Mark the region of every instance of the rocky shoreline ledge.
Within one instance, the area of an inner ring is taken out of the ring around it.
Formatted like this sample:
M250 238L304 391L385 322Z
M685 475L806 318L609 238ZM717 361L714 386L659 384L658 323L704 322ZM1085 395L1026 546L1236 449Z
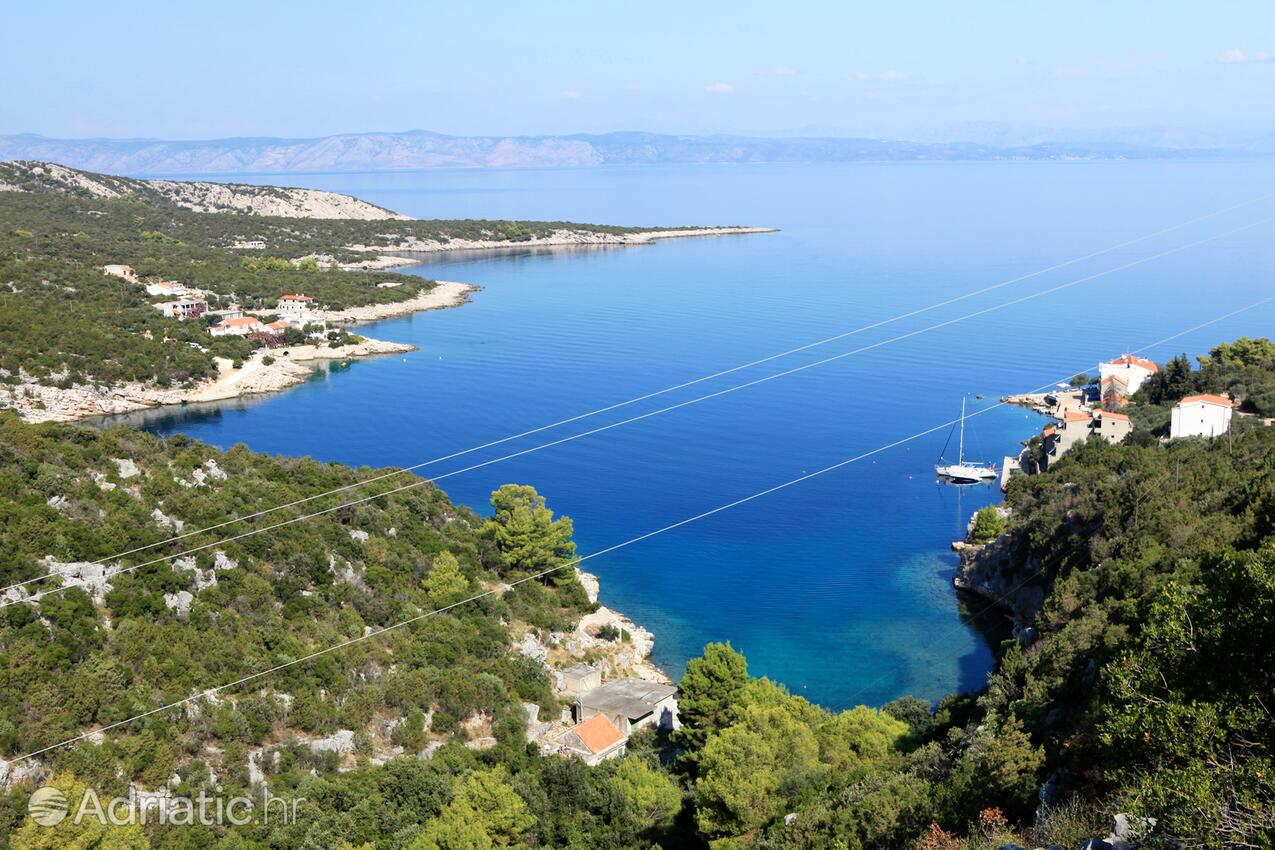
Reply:
M237 370L229 359L217 358L218 377L189 389L165 389L134 383L113 386L77 385L65 388L25 380L15 385L0 385L0 408L12 408L29 422L69 422L99 416L125 413L166 405L225 400L254 394L276 392L303 382L313 375L314 367L301 364L327 360L344 360L411 351L416 347L406 344L364 338L360 343L333 348L311 344L252 355Z
M335 310L316 311L318 316L330 324L362 324L410 314L461 306L469 301L471 294L481 288L472 284L439 280L434 288L404 301Z
M984 543L975 542L973 531L975 519L971 518L966 538L952 543L952 548L960 558L952 582L958 592L969 594L991 603L1007 612L1012 622L1014 636L1022 643L1029 643L1033 637L1031 625L1044 603L1048 588L1039 560L1022 546L1010 532ZM1010 508L999 506L994 509L1006 520L1010 515Z
M530 627L515 635L515 649L521 654L544 665L554 679L555 691L563 691L558 670L583 661L597 667L606 679L632 677L670 685L673 681L650 660L655 641L654 634L621 613L600 605L595 611L584 616L571 632L546 632ZM599 603L600 581L597 575L577 569L577 576L591 603ZM618 638L610 639L600 635L605 632L613 629Z

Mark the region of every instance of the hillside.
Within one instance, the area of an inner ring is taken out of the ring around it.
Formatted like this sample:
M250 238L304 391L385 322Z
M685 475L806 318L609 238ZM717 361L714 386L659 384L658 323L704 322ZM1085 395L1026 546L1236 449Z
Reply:
M143 180L82 171L50 162L28 161L0 162L0 190L40 193L60 193L87 199L133 199L158 208L168 207L206 213L235 213L282 218L336 219L369 221L404 220L408 217L349 196L320 190L199 181Z
M518 579L573 558L570 520L555 516L531 489L508 486L493 495L494 519L480 519L425 482L406 490L237 540L221 540L254 522L167 543L170 536L350 484L346 499L388 490L392 483L356 486L376 471L204 446L179 435L164 441L133 430L27 424L0 413L0 585L60 576L5 593L0 619L0 849L82 846L436 850L470 848L712 848L990 850L1008 845L1078 849L1092 836L1110 834L1115 846L1260 847L1275 839L1269 699L1275 659L1275 430L1245 416L1228 440L1082 442L1045 474L1013 479L1005 538L1015 582L1041 588L1029 617L1002 647L987 686L977 694L829 712L748 671L744 654L718 643L688 664L678 697L682 727L667 739L644 733L631 740L627 756L592 767L528 746L528 711L552 719L564 703L548 670L516 649L527 634L565 634L593 606L571 568L540 581ZM27 794L47 780L76 801L85 791L232 795L267 782L273 795L305 799L297 823L227 827L126 827L93 836L67 823L52 832L25 819ZM301 664L21 762L14 757L481 592L491 595ZM258 528L340 502L326 497L255 520ZM180 557L114 575L101 572L163 554ZM1246 361L1259 348L1239 343L1214 350ZM60 594L38 595L54 581L71 585Z
M502 168L694 163L806 163L810 162L1119 159L1234 156L1236 151L1164 146L1162 137L1138 138L1132 143L1109 138L1034 141L1030 144L993 144L969 142L926 142L876 138L704 136L627 132L549 136L453 136L426 131L346 134L312 139L257 138L174 141L147 139L51 139L28 134L0 136L0 158L62 162L87 169L117 173L181 174L376 171L446 167Z
M524 791L538 770L546 773L542 795L550 792L560 760L529 757L524 736L526 703L556 719L562 707L545 667L513 651L515 629L566 630L593 606L571 568L546 581L528 582L240 688L229 689L30 761L4 761L123 717L444 606L568 559L571 521L539 513L534 528L520 528L518 541L537 544L534 552L512 549L496 530L517 511L537 507L534 490L506 489L494 520L482 520L418 478L418 487L250 538L218 543L228 530L198 534L123 558L113 554L165 542L171 535L356 482L372 473L306 459L259 456L240 447L224 453L179 436L165 441L131 430L29 425L0 413L0 584L6 587L53 572L59 577L5 592L0 606L0 847L12 847L29 784L55 775L114 795L133 783L142 788L223 793L265 780L277 795L308 785L309 815L285 846L337 847L344 840L380 840L438 815L452 797L451 783L501 764L519 772ZM598 812L599 827L634 837L647 826L636 815ZM119 575L102 574L185 550L189 554ZM343 495L346 500L407 483L408 476ZM255 524L276 524L302 513L296 507ZM178 829L155 841L161 847L184 836ZM610 790L608 773L585 780ZM339 504L335 497L307 505L308 510ZM552 814L541 808L544 830L552 830ZM330 799L359 787L343 804ZM40 595L65 584L61 594Z

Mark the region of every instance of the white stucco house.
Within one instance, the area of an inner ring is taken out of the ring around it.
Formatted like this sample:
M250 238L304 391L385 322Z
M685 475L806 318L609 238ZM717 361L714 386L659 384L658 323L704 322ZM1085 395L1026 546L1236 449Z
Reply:
M102 270L105 275L118 277L134 284L137 280L135 270L131 266L123 264L109 264L102 267Z
M314 299L303 294L287 294L280 297L277 304L277 311L282 318L292 317L303 317L310 314Z
M1108 401L1117 401L1125 399L1138 391L1147 378L1159 371L1158 365L1153 361L1124 353L1120 358L1098 364L1101 397Z
M179 319L193 318L202 315L207 309L207 303L202 299L186 297L166 302L157 303L152 305L166 316Z
M203 294L197 290L193 290L177 281L161 281L147 284L144 289L148 295L175 298Z
M325 319L313 312L314 304L313 298L302 294L289 294L280 297L276 307L280 321L285 322L297 329L303 329L307 326L326 327Z
M245 336L252 333L269 333L267 326L254 316L228 319L218 324L213 325L208 328L209 335L216 337L230 335Z
M1173 439L1192 436L1215 437L1227 432L1231 423L1233 403L1230 399L1222 396L1206 394L1183 397L1172 409L1170 435Z

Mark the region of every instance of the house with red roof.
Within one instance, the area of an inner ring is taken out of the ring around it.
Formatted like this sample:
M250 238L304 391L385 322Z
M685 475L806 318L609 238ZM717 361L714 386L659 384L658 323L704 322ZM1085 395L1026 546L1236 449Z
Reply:
M1233 403L1231 399L1223 396L1211 394L1199 394L1185 397L1179 400L1171 411L1170 439L1195 436L1211 438L1222 435L1229 430L1233 412Z
M603 761L621 756L625 753L628 737L618 729L605 714L596 714L588 719L574 725L560 738L561 746L564 751L591 766L597 765Z
M1138 391L1147 378L1159 371L1158 365L1149 359L1124 354L1112 361L1100 363L1098 367L1101 398L1108 407L1122 406L1128 398Z
M1092 410L1065 410L1060 423L1046 427L1043 431L1045 468L1068 452L1073 446L1082 440L1096 436L1114 444L1122 443L1134 429L1131 420L1127 414L1100 409Z
M254 316L243 316L244 317L226 319L219 324L211 325L208 329L209 334L215 337L230 335L245 336L256 333L269 333L267 326Z

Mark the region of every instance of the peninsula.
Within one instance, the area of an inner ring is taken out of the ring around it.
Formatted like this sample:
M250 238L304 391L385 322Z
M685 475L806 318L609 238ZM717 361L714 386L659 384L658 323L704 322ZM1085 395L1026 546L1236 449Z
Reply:
M478 286L393 273L390 268L418 264L421 256L445 251L647 244L660 239L762 233L767 227L626 227L557 221L418 220L350 196L317 190L198 181L144 180L85 172L49 162L0 162L0 408L13 408L28 421L66 421L163 405L217 400L284 389L309 378L314 363L410 351L412 346L360 337L347 327L394 316L462 305Z

